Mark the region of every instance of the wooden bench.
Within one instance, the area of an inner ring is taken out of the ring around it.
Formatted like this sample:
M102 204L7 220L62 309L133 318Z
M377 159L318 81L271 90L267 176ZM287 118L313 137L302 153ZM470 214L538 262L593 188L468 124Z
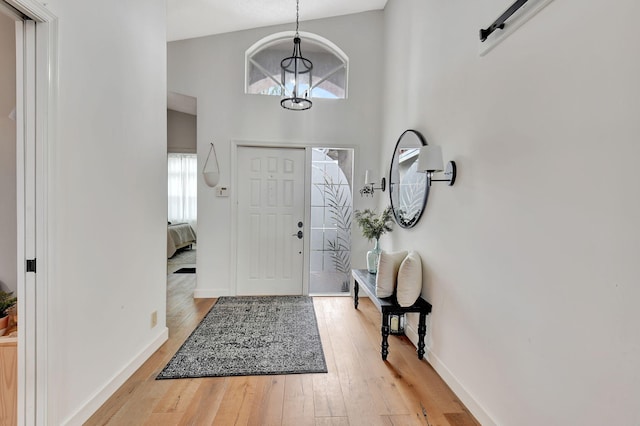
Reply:
M426 332L426 315L430 313L432 309L432 305L420 297L412 306L406 307L402 307L398 305L395 295L387 298L380 298L376 296L376 275L370 273L365 269L355 269L351 271L354 279L353 295L354 293L354 308L358 309L358 304L359 290L362 289L369 297L372 302L382 314L382 324L381 331L382 335L381 352L382 360L386 360L388 353L388 337L390 333L389 318L390 315L399 315L407 313L419 313L418 336L419 337L417 351L419 359L423 359L425 345L424 340Z

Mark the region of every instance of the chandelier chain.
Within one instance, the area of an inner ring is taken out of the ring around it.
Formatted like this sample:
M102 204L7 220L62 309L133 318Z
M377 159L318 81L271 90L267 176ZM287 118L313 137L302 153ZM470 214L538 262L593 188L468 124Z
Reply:
M299 0L296 0L296 36L298 35L299 21Z

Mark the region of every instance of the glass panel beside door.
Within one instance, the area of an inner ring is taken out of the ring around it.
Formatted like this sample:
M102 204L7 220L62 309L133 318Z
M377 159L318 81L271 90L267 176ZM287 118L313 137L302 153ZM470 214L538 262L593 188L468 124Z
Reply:
M314 148L312 152L311 207L310 275L309 286L310 294L349 294L351 266L351 237L350 233L353 211L353 149Z

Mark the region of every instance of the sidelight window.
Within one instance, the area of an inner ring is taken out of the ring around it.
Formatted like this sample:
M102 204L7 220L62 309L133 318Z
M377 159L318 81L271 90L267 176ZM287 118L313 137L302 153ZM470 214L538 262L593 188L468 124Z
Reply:
M351 273L351 228L353 209L352 189L353 167L353 149L344 149L314 148L312 154L311 222L310 294L329 294L348 293Z

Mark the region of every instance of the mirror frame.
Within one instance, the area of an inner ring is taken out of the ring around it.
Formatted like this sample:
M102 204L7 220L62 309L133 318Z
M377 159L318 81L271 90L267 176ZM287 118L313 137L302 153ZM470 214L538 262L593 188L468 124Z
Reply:
M416 136L423 146L427 145L426 139L424 137L419 131L412 129L406 129L400 136L395 146L389 170L389 198L395 222L402 227L408 229L414 227L418 222L424 212L429 194L429 186L425 175L425 189L420 212L410 221L406 221L401 219L396 211L396 207L393 202L394 186L400 182L393 182L394 165L398 160L399 152L399 148L404 137L408 134L413 134Z

